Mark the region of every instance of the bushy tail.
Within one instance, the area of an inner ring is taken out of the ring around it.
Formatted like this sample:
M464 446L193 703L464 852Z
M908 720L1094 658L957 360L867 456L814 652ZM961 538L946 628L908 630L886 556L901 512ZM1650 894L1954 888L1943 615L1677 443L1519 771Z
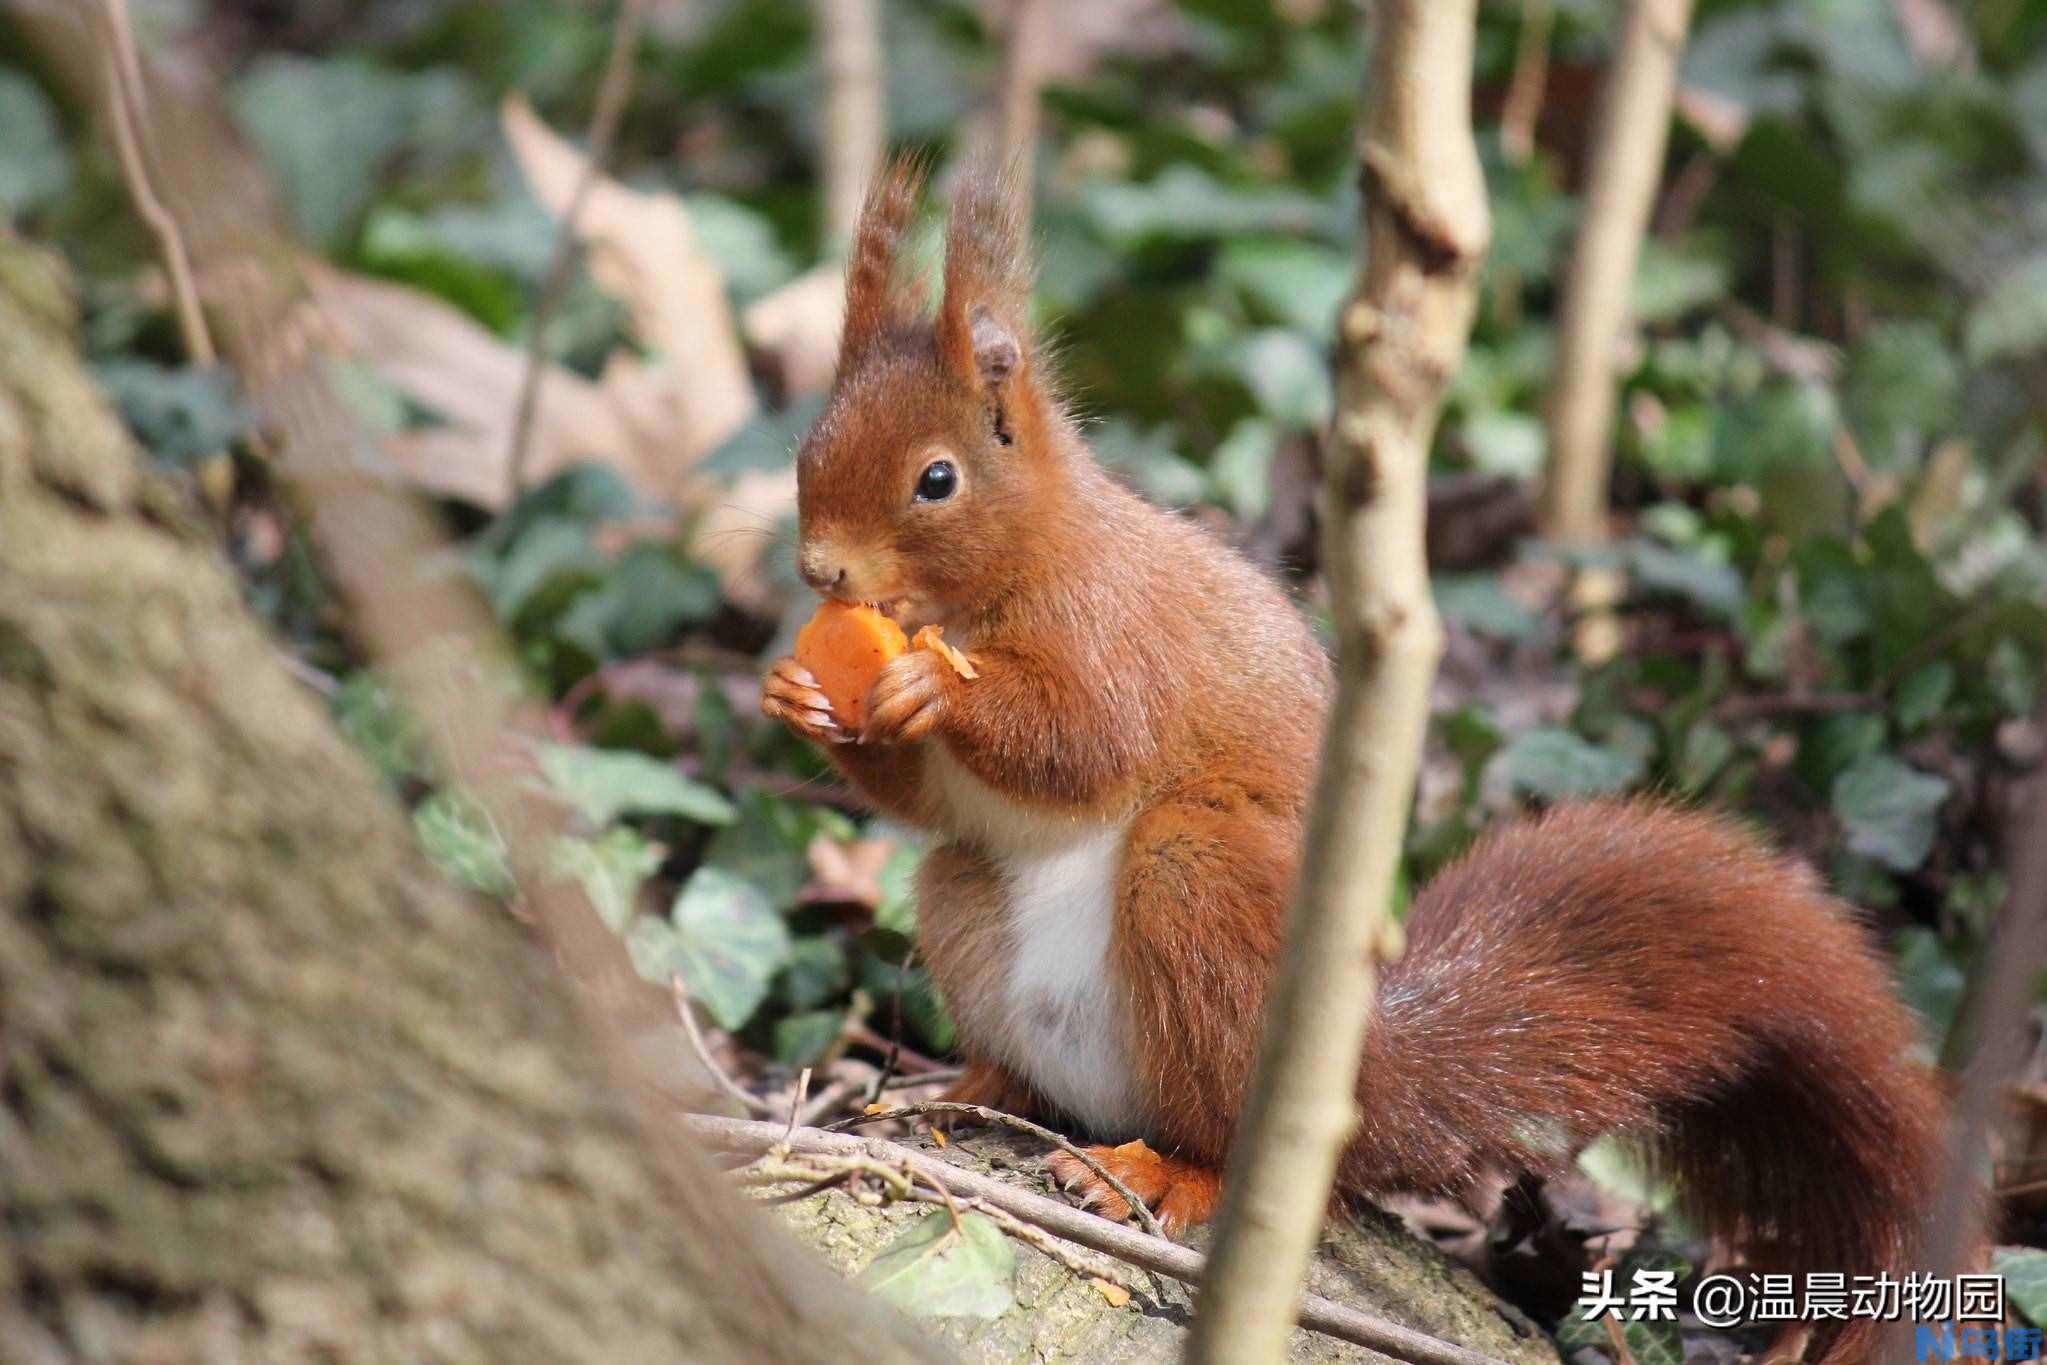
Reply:
M1942 1150L1946 1106L1929 1072L1908 1056L1915 1032L1852 910L1827 894L1811 873L1720 818L1639 802L1571 805L1490 836L1428 886L1410 914L1407 954L1386 973L1360 1076L1361 1129L1342 1166L1352 1189L1453 1188L1485 1169L1557 1170L1584 1144L1609 1132L1640 1137L1673 1178L1686 1213L1757 1271L1897 1272L1930 1195ZM1874 1333L1865 1321L1823 1343L1831 1362L1864 1359Z

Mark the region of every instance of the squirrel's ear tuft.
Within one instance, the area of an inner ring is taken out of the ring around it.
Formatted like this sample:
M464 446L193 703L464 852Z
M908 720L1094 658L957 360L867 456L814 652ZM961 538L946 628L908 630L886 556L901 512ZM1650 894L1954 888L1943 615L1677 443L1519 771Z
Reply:
M1021 181L978 171L964 181L954 200L947 235L943 301L936 321L939 357L958 378L999 398L1011 381L1023 378L1029 363L1028 321L1031 274L1021 218Z
M843 373L863 352L890 333L914 327L923 312L923 298L917 286L901 277L897 265L900 244L914 215L925 177L925 163L913 154L893 158L869 189L848 255L846 307L838 367Z

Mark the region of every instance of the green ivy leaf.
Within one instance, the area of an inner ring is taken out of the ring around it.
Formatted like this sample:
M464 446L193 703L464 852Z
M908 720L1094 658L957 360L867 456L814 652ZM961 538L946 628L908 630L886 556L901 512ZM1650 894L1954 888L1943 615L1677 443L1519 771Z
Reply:
M1518 789L1548 800L1605 794L1623 790L1640 779L1645 768L1641 759L1633 754L1591 743L1570 730L1553 727L1528 731L1514 738L1502 756L1509 778Z
M1626 1320L1619 1323L1622 1338L1637 1365L1684 1365L1683 1344L1678 1322L1673 1320ZM1568 1354L1588 1347L1610 1356L1614 1353L1606 1322L1586 1320L1580 1304L1575 1304L1556 1329L1557 1342ZM1672 1253L1634 1252L1624 1257L1614 1273L1615 1292L1625 1295L1637 1270L1672 1271L1676 1276L1674 1283L1681 1284L1691 1271L1690 1263Z
M1267 232L1295 235L1333 227L1331 209L1320 200L1291 189L1243 188L1221 184L1199 169L1185 164L1171 166L1149 183L1103 182L1088 187L1082 194L1081 209L1099 234L1126 247L1151 239L1192 240Z
M706 473L727 479L749 472L792 469L797 446L823 410L823 397L813 395L799 399L787 408L762 413L749 420L696 466Z
M1963 377L1961 368L1943 340L1940 329L1929 322L1919 321L1876 326L1856 343L1844 378L1845 410L1866 457L1878 469L1905 470L1915 467L1929 438L1951 428L1957 414Z
M1441 575L1434 580L1433 589L1438 611L1446 621L1511 643L1529 643L1540 636L1541 620L1537 614L1502 590L1497 576L1488 574Z
M1472 414L1463 423L1462 434L1471 451L1473 465L1482 473L1519 478L1533 478L1542 468L1547 438L1542 422L1529 413L1495 409Z
M238 398L232 374L218 367L193 366L170 368L132 357L98 361L93 370L141 441L159 458L174 462L188 461L223 450L250 426L250 417Z
M799 1068L816 1064L838 1038L844 1022L844 1011L827 1009L799 1012L785 1016L775 1022L773 1048L777 1060L790 1067Z
M1848 848L1900 872L1917 869L1932 849L1939 810L1951 790L1947 780L1920 772L1888 754L1873 754L1857 760L1834 780L1831 806L1846 830Z
M1643 538L1629 543L1635 577L1645 589L1681 596L1707 613L1730 620L1741 610L1745 597L1741 575L1732 566L1693 550L1669 548Z
M809 805L757 791L746 792L739 801L738 818L717 834L705 854L706 864L723 868L757 886L777 906L790 904L810 878L807 852L813 840L821 835L844 840L855 837L855 827L841 814L826 807Z
M373 673L359 670L346 678L332 697L331 708L337 725L352 745L369 757L387 781L395 782L425 773L428 749L415 721Z
M317 59L294 55L270 55L258 59L234 87L231 99L241 127L261 151L300 227L316 241L333 245L371 197L383 166L404 144L412 110L408 79L359 57Z
M1092 432L1092 444L1100 463L1127 479L1150 500L1171 507L1191 506L1204 500L1210 490L1205 472L1179 454L1172 445L1170 427L1162 426L1143 430L1127 419L1113 418L1104 421Z
M907 937L914 937L916 932L916 876L923 857L922 849L906 840L899 840L884 865L877 879L883 893L881 902L875 909L873 919L876 926L898 932Z
M1933 931L1916 926L1900 931L1894 943L1893 969L1900 995L1923 1022L1928 1040L1938 1048L1951 1028L1966 987L1967 972L1950 947Z
M615 931L624 931L634 918L640 891L647 879L659 868L663 857L659 849L638 831L626 826L612 826L596 839L567 836L557 838L552 847L551 867L557 877L576 881L601 919Z
M2047 345L2047 255L2036 255L2021 263L1985 292L1969 312L1964 329L1964 347L1971 363L1982 365L2001 358L2029 353Z
M536 757L549 788L595 827L605 827L626 813L677 815L704 825L730 825L737 817L731 802L715 789L681 775L671 763L641 753L556 744L536 745Z
M1240 523L1250 525L1262 518L1270 507L1272 490L1271 469L1280 434L1274 423L1257 417L1241 419L1210 454L1209 471L1218 499Z
M478 567L488 598L500 621L513 622L548 590L569 580L581 588L594 580L604 567L604 557L597 547L589 524L563 516L537 519L499 555L482 557Z
M0 128L6 129L6 138L0 138L0 214L17 215L44 204L62 191L70 179L71 163L54 110L38 84L19 71L0 69Z
M836 998L844 992L850 980L850 970L845 950L832 940L821 936L798 938L792 945L782 977L782 994L792 1008L799 1010L814 1009Z
M796 274L796 265L782 248L772 223L764 216L734 200L716 194L698 193L684 198L689 218L697 239L722 268L730 290L741 303L751 301L787 282Z
M671 643L680 627L708 620L719 608L717 577L705 567L681 565L666 547L642 543L627 550L611 567L600 586L579 596L555 626L557 634L595 657L625 657L644 653Z
M1957 678L1956 669L1950 661L1943 659L1926 664L1907 676L1899 685L1893 701L1893 712L1900 727L1908 733L1919 729L1934 719L1945 706L1953 693Z
M1701 245L1671 245L1655 235L1645 239L1633 290L1633 311L1644 322L1671 321L1721 299L1728 290L1730 270L1724 252L1709 251Z
M2047 1326L2047 1251L2032 1249L2001 1249L1993 1252L1992 1271L2005 1277L2008 1304L2016 1309L2034 1326Z
M1249 387L1261 411L1281 423L1304 429L1318 429L1328 418L1333 399L1327 359L1312 343L1295 331L1273 328L1251 331L1224 352L1223 363L1228 373L1242 380Z
M507 846L481 805L467 794L450 790L432 794L414 810L414 828L423 848L447 876L464 887L496 897L509 897L515 889Z
M1700 720L1687 728L1679 754L1676 776L1680 787L1687 793L1696 793L1704 789L1726 766L1736 754L1736 744L1725 730L1709 721Z
M873 1259L858 1277L859 1284L912 1316L994 1318L1004 1314L1014 1303L1015 1251L998 1226L982 1214L964 1214L956 1231L950 1212L935 1211L915 1223Z
M677 897L670 916L674 937L659 965L680 973L691 997L704 1005L721 1027L734 1030L743 1026L766 997L771 981L788 959L791 941L784 921L757 887L721 869L703 866L694 872ZM655 979L666 980L666 970Z

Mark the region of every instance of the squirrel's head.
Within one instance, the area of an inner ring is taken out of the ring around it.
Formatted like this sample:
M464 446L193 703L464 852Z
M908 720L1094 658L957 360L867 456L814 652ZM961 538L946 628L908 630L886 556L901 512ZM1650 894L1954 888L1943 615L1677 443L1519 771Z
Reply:
M798 451L799 570L825 596L880 605L911 627L966 615L1005 587L1028 561L1027 544L1052 511L1063 482L1059 409L1038 375L1028 321L1030 270L1013 192L996 176L976 176L956 195L947 232L943 298L935 318L926 315L921 291L898 270L898 250L916 205L923 175L913 162L897 161L870 191L850 254L845 322L835 381L822 415Z

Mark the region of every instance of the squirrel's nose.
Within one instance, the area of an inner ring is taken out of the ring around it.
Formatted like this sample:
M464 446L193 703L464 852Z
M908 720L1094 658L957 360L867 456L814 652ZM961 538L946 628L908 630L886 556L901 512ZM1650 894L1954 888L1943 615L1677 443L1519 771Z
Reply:
M814 590L824 595L830 595L845 585L848 571L842 566L825 564L805 555L800 567L802 577Z

